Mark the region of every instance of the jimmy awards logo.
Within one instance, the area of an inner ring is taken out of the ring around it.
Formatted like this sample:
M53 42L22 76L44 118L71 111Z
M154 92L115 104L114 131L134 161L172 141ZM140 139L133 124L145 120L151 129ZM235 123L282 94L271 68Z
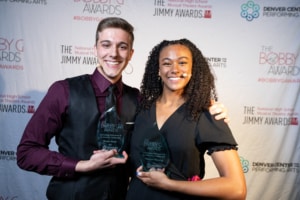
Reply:
M31 114L35 112L35 100L33 100L31 96L25 95L18 95L4 94L0 94L0 113L31 113Z
M208 4L207 5L208 1L202 1L186 0L176 1L158 0L154 0L154 7L155 7L154 11L153 16L157 17L158 16L168 17L187 18L212 18L212 15L211 10L212 6Z
M258 18L259 16L260 7L257 3L256 5L253 1L248 1L248 2L241 5L241 17L246 19L246 20L250 22L251 21L254 19Z

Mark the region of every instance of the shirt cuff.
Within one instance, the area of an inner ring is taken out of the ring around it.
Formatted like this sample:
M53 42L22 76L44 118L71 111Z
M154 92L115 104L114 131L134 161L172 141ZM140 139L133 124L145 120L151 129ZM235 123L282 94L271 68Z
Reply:
M71 159L67 159L65 160L64 160L60 169L59 176L59 177L70 178L74 177L75 175L75 170L76 164L80 161Z

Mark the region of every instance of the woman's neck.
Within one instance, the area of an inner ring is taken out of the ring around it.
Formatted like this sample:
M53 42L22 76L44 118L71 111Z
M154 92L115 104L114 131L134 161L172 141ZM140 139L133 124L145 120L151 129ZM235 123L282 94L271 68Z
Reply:
M168 92L163 92L161 96L157 99L157 103L160 104L161 104L172 107L178 107L184 103L185 101L184 97L182 97L182 95L175 92L171 92L167 93Z

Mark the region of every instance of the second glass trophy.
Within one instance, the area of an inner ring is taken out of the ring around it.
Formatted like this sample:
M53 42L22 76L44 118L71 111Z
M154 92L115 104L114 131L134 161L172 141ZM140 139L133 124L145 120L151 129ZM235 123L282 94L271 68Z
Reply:
M144 138L143 146L143 150L141 153L141 161L143 168L144 171L147 171L160 169L164 169L169 165L170 159L169 151L167 143L164 137L159 131L159 130L152 129L147 131L150 133L148 135L146 132L147 136L145 140Z

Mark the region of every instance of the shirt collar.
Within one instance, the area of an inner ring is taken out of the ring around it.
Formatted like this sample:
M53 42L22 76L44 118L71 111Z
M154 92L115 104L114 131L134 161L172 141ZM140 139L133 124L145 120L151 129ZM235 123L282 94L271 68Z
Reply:
M106 79L98 70L97 68L96 68L93 73L92 76L92 80L96 83L96 87L97 86L101 93L104 93L108 88L111 84L111 82ZM115 84L117 87L118 92L116 93L120 94L120 91L122 91L123 84L122 81L122 76Z

